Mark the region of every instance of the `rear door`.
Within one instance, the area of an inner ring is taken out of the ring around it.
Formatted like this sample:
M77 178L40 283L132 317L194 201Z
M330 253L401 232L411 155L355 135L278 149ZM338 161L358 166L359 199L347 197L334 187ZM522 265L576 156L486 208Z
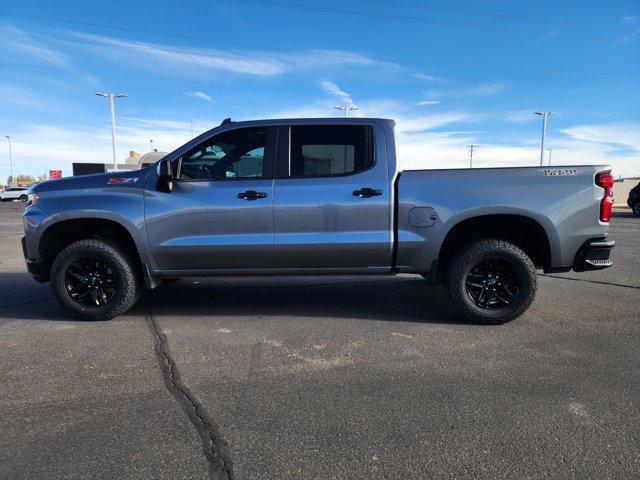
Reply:
M354 123L330 125L303 125L294 123L280 127L278 137L278 152L274 190L274 248L277 267L289 269L320 269L332 271L388 271L391 261L391 192L387 169L384 133L375 123Z

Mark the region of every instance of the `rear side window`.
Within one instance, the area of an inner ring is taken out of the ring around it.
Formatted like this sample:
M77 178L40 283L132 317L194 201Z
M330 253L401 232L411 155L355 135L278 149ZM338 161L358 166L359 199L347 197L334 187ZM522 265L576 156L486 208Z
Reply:
M364 126L301 126L291 128L291 142L290 173L291 177L308 177L329 176L350 174L369 169L373 164L373 140L370 127Z

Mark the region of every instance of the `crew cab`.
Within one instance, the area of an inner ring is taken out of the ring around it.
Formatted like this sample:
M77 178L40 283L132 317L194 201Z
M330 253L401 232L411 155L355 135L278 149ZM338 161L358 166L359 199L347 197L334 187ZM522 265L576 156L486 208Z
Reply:
M24 214L23 248L29 273L39 282L50 282L57 299L71 312L87 319L108 319L127 311L136 301L142 288L153 288L164 280L182 277L280 275L377 275L420 274L431 284L441 283L462 316L474 322L500 324L518 317L532 304L537 288L537 271L552 272L608 268L614 242L607 239L612 203L613 175L607 165L427 170L399 170L394 135L394 120L370 118L227 121L185 144L150 167L138 171L80 176L42 183L32 189L32 200Z

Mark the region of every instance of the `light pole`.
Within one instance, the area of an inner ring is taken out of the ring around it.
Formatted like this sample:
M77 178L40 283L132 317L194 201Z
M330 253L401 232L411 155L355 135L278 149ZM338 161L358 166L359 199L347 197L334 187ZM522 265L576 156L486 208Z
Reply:
M556 114L552 112L534 112L534 114L539 115L543 117L542 133L541 140L540 166L543 166L544 156L544 146L547 128L547 117L551 116Z
M348 115L348 111L356 111L360 108L354 105L346 105L344 106L334 106L335 109L339 110L344 111L344 115L345 119Z
M153 144L154 143L153 139L150 139L151 149L152 153L154 151Z
M551 161L552 149L549 148L545 150L549 151L548 152L548 165L551 166Z
M115 114L114 99L127 97L127 95L122 93L108 93L100 92L95 95L108 98L109 101L110 111L112 141L113 167L114 171L117 171L116 146L115 121Z
M469 146L470 156L470 164L469 168L473 168L472 166L473 158L473 154L475 150L476 150L478 146L476 145L467 145L468 148Z
M12 180L13 186L17 186L17 181L15 173L15 168L12 157L12 148L11 137L7 135L5 137L8 139L9 153Z

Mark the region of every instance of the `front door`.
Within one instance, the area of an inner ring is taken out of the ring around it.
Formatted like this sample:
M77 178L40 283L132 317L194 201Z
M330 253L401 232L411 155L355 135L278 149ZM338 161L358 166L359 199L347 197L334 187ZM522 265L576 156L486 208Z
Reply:
M388 271L391 261L391 193L382 131L377 131L375 125L365 124L298 126L294 124L279 128L277 177L274 186L274 222L275 232L274 247L277 267L291 269L315 269L333 271Z
M179 175L170 193L150 189L145 192L145 212L149 241L154 260L164 274L181 273L199 274L274 267L273 238L273 177L276 128L257 127L227 130L203 142L182 157L179 167Z

